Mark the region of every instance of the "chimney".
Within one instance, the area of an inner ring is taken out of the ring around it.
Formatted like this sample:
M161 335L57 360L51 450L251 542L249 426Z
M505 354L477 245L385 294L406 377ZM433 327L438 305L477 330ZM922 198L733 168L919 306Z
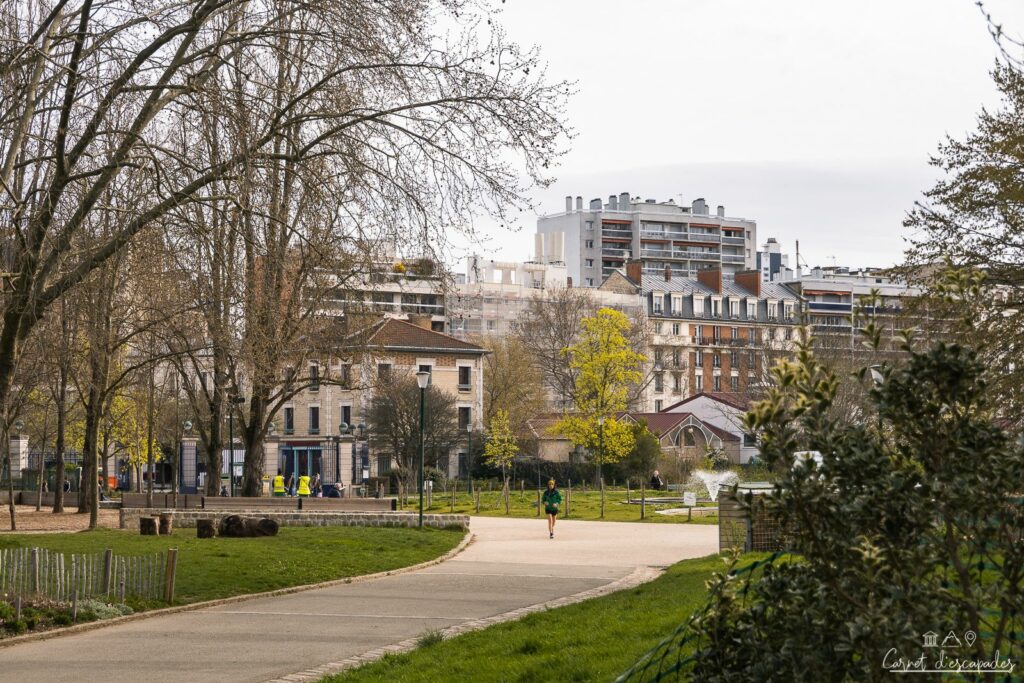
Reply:
M706 202L704 198L699 198L694 200L692 204L691 212L696 215L708 215L708 208Z
M619 196L619 200L618 202L620 211L626 211L630 210L631 206L630 195L628 192L622 192Z
M722 272L720 268L707 269L699 270L697 274L697 278L700 283L711 289L714 293L721 294L722 290Z
M575 201L576 205L576 210L578 211L582 210L583 206L583 201L581 196L577 196Z
M672 273L670 265L665 265L664 270L664 279L666 282L670 282L672 278Z
M735 282L745 289L751 292L757 297L761 297L761 273L756 270L739 271L735 275Z
M608 210L617 210L617 195L610 195L608 202Z
M626 263L625 269L627 277L631 280L639 285L642 280L642 262L637 260L631 260Z
M572 196L565 196L565 209L566 213L572 213Z
M432 330L432 318L428 315L409 315L408 322L418 327L429 330Z
M721 218L725 218L725 207L722 205L718 205L717 208L717 216Z
M601 198L596 198L591 200L590 199L589 207L591 211L600 211L602 208Z

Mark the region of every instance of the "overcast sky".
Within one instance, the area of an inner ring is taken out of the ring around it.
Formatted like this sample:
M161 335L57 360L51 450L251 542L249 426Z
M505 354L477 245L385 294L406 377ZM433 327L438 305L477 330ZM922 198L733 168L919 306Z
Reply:
M903 247L902 217L935 176L927 161L944 135L961 136L972 127L979 108L999 103L988 73L998 53L974 0L630 0L506 0L502 23L517 42L539 45L554 77L577 81L579 93L569 103L570 123L579 133L557 174L558 183L537 195L542 214L563 211L565 195L581 195L586 200L621 192L686 203L703 196L712 205L725 204L727 215L756 219L759 243L774 235L790 254L799 239L802 259L812 265L885 266L899 261ZM525 235L494 229L484 251L494 258L521 260L531 257L535 221L525 220ZM986 6L1010 32L1024 33L1024 4L1016 0L991 0Z

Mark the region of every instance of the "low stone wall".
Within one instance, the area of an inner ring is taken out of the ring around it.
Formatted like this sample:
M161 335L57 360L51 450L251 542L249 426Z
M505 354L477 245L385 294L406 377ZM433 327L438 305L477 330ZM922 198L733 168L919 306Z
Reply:
M175 510L169 509L121 508L120 513L120 528L138 529L139 517L153 517L164 513L171 514L174 528L194 528L198 519L210 519L217 523L221 518L235 514L252 517L265 517L277 521L280 526L353 526L376 527L417 527L419 514L408 512L364 512L252 510L244 511ZM424 526L435 528L457 528L469 530L469 516L450 514L424 514Z

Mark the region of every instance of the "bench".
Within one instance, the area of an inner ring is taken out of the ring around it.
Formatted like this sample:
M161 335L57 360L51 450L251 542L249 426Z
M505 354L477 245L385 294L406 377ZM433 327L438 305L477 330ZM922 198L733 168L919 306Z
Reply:
M310 497L300 499L300 509L304 511L328 511L361 512L395 511L397 507L397 498L322 498Z
M123 507L134 508L143 508L148 507L146 504L147 494L139 493L123 492L121 499ZM177 497L177 509L200 508L202 505L202 496L194 494L185 494L179 493ZM153 493L153 508L169 509L174 508L174 495L169 493Z
M296 498L282 497L202 497L202 509L209 510L299 510L299 504Z

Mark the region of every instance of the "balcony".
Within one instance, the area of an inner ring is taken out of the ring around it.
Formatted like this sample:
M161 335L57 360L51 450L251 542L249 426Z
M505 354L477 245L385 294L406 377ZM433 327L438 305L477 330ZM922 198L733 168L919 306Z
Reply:
M721 242L722 238L718 234L696 233L687 233L686 235L674 238L675 239L698 242L704 242L717 244Z
M730 263L743 264L746 258L742 255L726 254L722 254L722 261L725 263Z
M722 236L722 243L728 245L737 245L741 246L745 245L745 239L742 237L736 237Z
M627 228L624 229L620 228L602 227L601 232L602 236L632 239L633 234L631 229Z
M631 258L632 252L630 249L624 249L603 247L601 251L602 255L610 258L619 259L624 259Z

